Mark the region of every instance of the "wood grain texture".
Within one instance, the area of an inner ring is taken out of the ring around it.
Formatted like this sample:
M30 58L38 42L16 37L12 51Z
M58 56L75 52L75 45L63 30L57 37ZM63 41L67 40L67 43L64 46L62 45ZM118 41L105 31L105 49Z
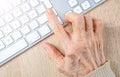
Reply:
M63 75L64 74L59 73L54 64L52 60L50 60L46 54L46 52L40 47L41 43L40 43L38 44L26 52L21 55L17 57L0 68L0 77L67 77ZM87 14L87 15L91 15L89 16L99 19L103 21L105 25L104 32L104 49L106 56L106 58L111 60L111 67L116 75L116 77L120 77L120 43L120 0L107 0L107 1ZM56 40L54 35L53 35L45 40L55 45L59 48L60 43Z

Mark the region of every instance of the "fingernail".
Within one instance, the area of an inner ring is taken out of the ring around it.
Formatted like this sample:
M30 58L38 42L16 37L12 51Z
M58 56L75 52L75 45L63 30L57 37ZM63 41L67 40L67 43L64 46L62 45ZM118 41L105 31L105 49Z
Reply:
M49 15L53 13L51 8L47 9L47 12Z

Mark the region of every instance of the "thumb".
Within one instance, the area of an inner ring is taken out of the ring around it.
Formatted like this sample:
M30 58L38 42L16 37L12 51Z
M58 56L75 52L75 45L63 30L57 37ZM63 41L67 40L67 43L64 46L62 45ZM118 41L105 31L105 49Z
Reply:
M46 51L47 52L49 57L57 64L55 65L61 64L63 61L64 56L63 55L56 47L49 43L43 43L42 46Z

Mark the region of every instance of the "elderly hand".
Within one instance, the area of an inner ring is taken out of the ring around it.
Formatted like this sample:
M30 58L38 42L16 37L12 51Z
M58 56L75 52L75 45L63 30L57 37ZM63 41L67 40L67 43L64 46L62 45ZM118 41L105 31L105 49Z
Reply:
M87 75L89 73L105 63L105 58L103 50L102 35L103 26L101 22L92 18L91 18L88 16L84 16L79 14L73 13L72 12L67 14L65 18L65 22L72 25L72 29L73 29L72 33L69 32L64 29L62 24L59 21L53 11L54 10L48 9L47 10L47 14L50 25L51 23L51 27L53 30L55 35L62 44L62 46L65 52L65 55L64 55L53 45L49 43L45 43L42 45L43 47L47 52L50 57L51 58L53 59L60 72L61 72L71 77L83 77Z

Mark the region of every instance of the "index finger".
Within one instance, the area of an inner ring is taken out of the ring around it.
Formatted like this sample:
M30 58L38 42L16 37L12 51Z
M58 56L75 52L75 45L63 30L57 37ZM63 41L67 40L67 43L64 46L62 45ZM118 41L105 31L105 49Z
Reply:
M60 22L55 14L52 9L47 9L46 13L47 13L48 20L51 26L51 27L53 30L55 34L59 39L63 41L67 41L69 38L69 37L66 32L63 26Z
M72 26L73 28L73 33L75 34L79 36L77 37L81 37L82 36L80 35L85 33L85 20L83 15L78 14L71 12L70 12L66 14L65 18L65 22L70 23L74 26Z

